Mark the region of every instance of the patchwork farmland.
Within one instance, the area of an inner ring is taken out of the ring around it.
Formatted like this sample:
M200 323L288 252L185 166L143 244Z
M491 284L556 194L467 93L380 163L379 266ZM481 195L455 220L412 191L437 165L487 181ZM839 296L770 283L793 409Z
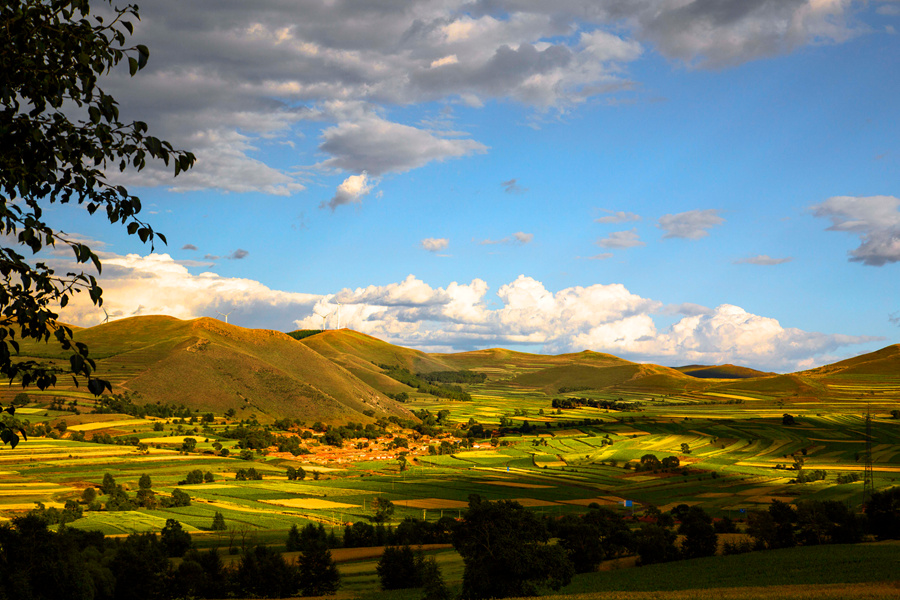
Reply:
M66 526L114 535L160 531L168 519L177 520L200 548L236 549L254 543L281 548L292 525L314 524L339 537L347 525L372 520L374 500L390 500L394 507L388 526L409 517L431 521L462 516L473 493L487 500L514 500L536 514L552 517L584 513L594 503L630 517L687 504L742 523L748 511L765 510L773 501L836 500L855 508L862 503L868 434L874 489L889 489L900 479L900 378L895 377L894 353L788 376L766 374L748 379L696 379L672 369L642 365L591 353L550 357L496 351L430 356L344 332L325 332L291 344L310 348L354 375L354 385L373 385L371 395L358 405L350 401L323 423L272 413L277 401L191 405L194 389L177 404L179 415L153 416L109 412L110 401L74 388L23 392L12 386L0 391L4 405L19 397L15 419L40 433L14 447L0 446L0 519L8 520L38 507L64 509L68 500L82 503L86 488L99 489L107 473L132 496L146 474L158 498L171 498L176 489L190 495L190 505L87 511ZM136 335L130 344L111 344L103 354L106 368L119 369L119 385L133 407L146 400L128 388L137 377L142 383L165 376L154 369L167 360L166 347ZM460 384L468 399L442 398L384 376L380 364L399 364L439 371L465 370L484 374L482 382ZM341 563L347 589L363 594L373 588L375 558L352 558ZM241 429L292 438L296 453L271 446L251 449L234 432ZM376 435L327 441L326 432L355 421L375 427ZM460 558L449 548L432 549L452 585L462 576ZM210 345L231 332L218 323ZM224 518L225 530L210 528L217 513ZM201 481L185 482L191 472L200 472ZM815 473L816 477L801 483L800 473ZM179 324L163 323L161 336ZM259 344L260 335L240 335ZM271 355L257 347L255 357ZM651 454L660 464L646 463Z

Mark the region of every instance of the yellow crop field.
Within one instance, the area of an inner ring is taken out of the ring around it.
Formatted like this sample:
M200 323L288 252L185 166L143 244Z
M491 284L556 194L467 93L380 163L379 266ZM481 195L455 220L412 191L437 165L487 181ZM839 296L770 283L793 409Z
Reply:
M556 502L542 500L531 498L517 498L513 500L518 503L525 507L538 507L553 506L557 504Z
M624 501L620 498L616 499L611 499L608 497L598 497L594 498L574 499L564 500L560 500L559 503L580 506L588 506L593 503L603 506L608 506L618 504Z
M758 400L754 397L723 393L713 392L704 392L704 395L734 399L747 400Z
M900 593L900 585L896 582L878 583L799 585L790 585L759 587L717 588L655 592L630 592L605 590L601 592L561 596L557 595L544 597L545 600L650 600L885 600L897 598Z
M323 510L353 508L360 508L358 505L342 503L315 498L286 498L288 499L265 500L259 500L259 502L285 507L315 510Z
M20 463L23 459L31 461L50 461L61 457L58 453L46 454L17 454L15 450L0 454L0 462L5 463ZM130 447L118 446L116 447L111 447L100 452L92 453L85 456L94 457L107 457L118 456L133 453L134 449Z
M0 497L7 496L14 496L46 494L47 495L64 492L72 491L74 488L62 486L45 486L25 488L23 487L17 488L10 488L0 489Z
M13 511L30 510L36 507L36 502L25 502L23 503L0 503L0 510L8 510ZM64 508L64 503L50 501L43 503L46 508L56 508L60 509Z
M459 509L468 508L468 502L448 499L428 498L422 498L420 499L398 500L394 501L394 505L411 508L426 509Z

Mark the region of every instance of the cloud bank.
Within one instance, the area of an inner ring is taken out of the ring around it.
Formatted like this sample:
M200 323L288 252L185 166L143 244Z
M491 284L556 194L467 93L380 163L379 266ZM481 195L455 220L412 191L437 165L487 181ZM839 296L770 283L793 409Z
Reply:
M231 311L229 322L240 326L283 330L320 328L323 321L313 313L334 313L341 302L341 325L397 344L436 351L457 351L491 347L535 347L546 353L576 352L587 349L619 355L629 359L671 365L694 363L736 363L768 370L789 371L810 367L835 359L832 354L843 347L874 341L878 338L809 332L783 326L773 318L753 314L727 303L712 309L688 303L673 307L632 293L623 285L617 283L570 287L552 293L539 281L523 275L499 287L494 297L488 299L489 285L480 279L435 288L412 275L397 283L340 290L334 294L320 295L278 291L253 280L223 277L211 272L194 274L165 254L119 256L105 253L103 278L104 303L111 320L139 314L166 314L185 319ZM88 327L102 322L104 314L80 294L60 313L63 321ZM657 315L681 315L670 327L659 328L656 322ZM328 327L336 327L336 322L326 321ZM490 307L499 300L499 308Z

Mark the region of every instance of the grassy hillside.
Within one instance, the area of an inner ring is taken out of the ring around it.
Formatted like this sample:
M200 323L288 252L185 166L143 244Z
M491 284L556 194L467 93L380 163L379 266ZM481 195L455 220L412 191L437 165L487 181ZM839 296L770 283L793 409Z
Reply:
M873 352L804 372L801 374L811 377L849 376L860 375L876 375L891 378L900 377L900 344L895 344Z
M360 420L363 410L383 414L408 414L386 395L415 390L385 375L379 365L399 365L414 373L468 369L488 375L485 384L465 386L468 391L488 396L504 393L550 395L582 391L601 397L624 397L638 401L646 395L662 396L679 402L752 401L801 404L803 411L820 402L873 403L873 409L890 411L900 399L900 344L806 372L778 375L732 365L691 365L675 369L649 364L640 364L607 354L588 351L553 356L518 352L499 348L449 354L431 354L391 344L350 329L286 333L263 330L248 330L208 318L184 321L165 316L127 318L75 332L77 340L86 342L99 363L99 376L109 379L118 391L128 390L140 393L146 401L174 403L212 411L247 410L265 419L285 416L333 421ZM65 368L68 359L52 344L28 342L22 344L22 355Z
M416 350L390 344L371 336L347 329L324 331L317 335L304 338L302 343L327 358L359 368L367 364L380 371L375 365L380 364L399 365L413 371L431 371L448 370L452 368L435 356Z
M774 373L764 372L749 368L730 364L712 366L700 365L692 365L677 367L676 370L693 377L707 379L741 379L770 376Z
M500 348L482 350L449 354L438 354L432 355L443 361L453 365L455 369L466 369L490 371L498 369L502 371L515 370L531 370L570 363L564 356L556 356L524 353Z
M642 366L636 364L606 367L597 367L578 364L552 367L520 375L513 379L512 383L525 387L540 388L550 393L555 393L560 389L570 388L574 390L583 389L602 389L628 381L639 375Z
M413 372L453 370L453 368L434 356L420 351L393 345L373 337L347 329L323 331L319 334L303 338L302 344L345 369L373 388L384 394L395 394L401 392L411 392L411 388L383 374L379 365L399 365Z
M337 422L368 420L361 412L371 410L378 414L408 414L401 407L346 370L283 333L269 330L249 330L208 318L183 321L169 317L147 316L120 320L76 332L76 340L89 344L92 356L98 359L98 376L109 379L117 392L130 391L140 394L147 401L181 404L202 410L223 412L231 408L256 415L260 420L286 417ZM50 362L62 359L53 344L32 344L23 347L23 353Z

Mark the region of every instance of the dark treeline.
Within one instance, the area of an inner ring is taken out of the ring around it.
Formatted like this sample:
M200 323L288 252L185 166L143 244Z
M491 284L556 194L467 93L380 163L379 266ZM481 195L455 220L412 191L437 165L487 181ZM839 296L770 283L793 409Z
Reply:
M387 526L383 523L377 522L373 524L363 520L344 526L343 537L339 537L332 531L326 530L322 524L317 525L309 524L301 528L292 525L287 537L286 551L297 551L319 543L329 548L347 548L408 545L413 546L428 544L450 543L452 539L452 532L457 520L446 516L434 522L409 517L405 518L396 526Z
M426 373L416 373L416 377L432 383L457 383L472 384L483 383L487 378L486 374L467 370L461 370L457 371L438 371Z
M135 402L133 395L126 393L124 394L104 395L97 399L92 412L101 414L116 413L125 414L141 418L149 417L166 418L178 418L187 419L193 416L193 412L183 405L174 405L158 403L149 403L139 404Z
M278 552L263 546L248 547L234 566L226 567L216 549L200 552L191 548L190 537L175 520L170 520L160 535L149 533L133 534L121 539L105 538L101 532L88 532L66 527L57 532L48 531L46 522L34 515L13 519L12 524L0 527L0 598L46 600L158 600L169 598L223 598L228 597L285 598L300 594L309 596L333 593L339 587L339 575L327 547L319 544L306 547L296 561L288 561ZM179 555L183 560L175 568L169 558Z
M634 407L634 403L628 403L624 402L620 399L616 400L602 400L580 397L568 397L553 399L551 406L555 409L573 409L585 406L593 408L598 408L614 410L626 410Z
M439 385L422 378L418 374L414 374L407 369L396 365L387 365L382 364L377 365L384 370L386 375L404 384L417 389L419 392L442 398L460 401L471 401L471 395L464 391L460 386L454 385Z

